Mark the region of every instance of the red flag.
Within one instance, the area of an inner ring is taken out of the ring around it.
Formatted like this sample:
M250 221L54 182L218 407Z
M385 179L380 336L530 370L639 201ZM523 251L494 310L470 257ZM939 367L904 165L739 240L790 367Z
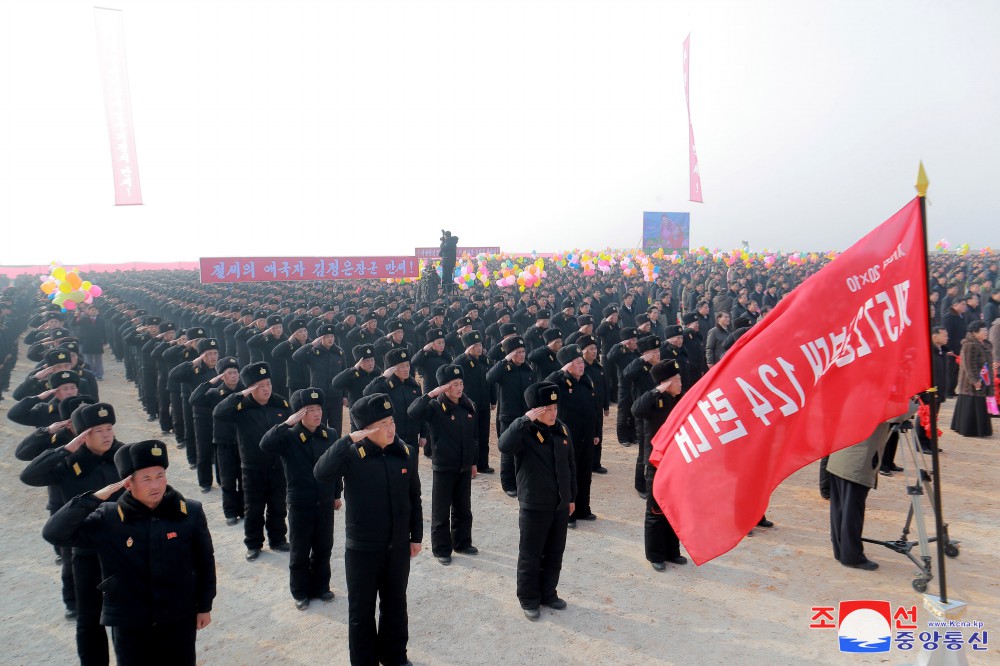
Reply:
M690 102L689 60L690 56L690 33L683 43L683 69L685 96L688 115L689 129L689 179L690 189L689 200L693 202L703 202L700 175L694 137L693 126L691 121Z
M876 424L907 411L909 397L931 386L926 261L918 198L913 201L781 300L775 309L747 332L715 366L684 396L654 438L651 462L658 466L653 487L654 496L695 562L699 565L732 549L763 516L771 493L787 476L825 455L868 438Z

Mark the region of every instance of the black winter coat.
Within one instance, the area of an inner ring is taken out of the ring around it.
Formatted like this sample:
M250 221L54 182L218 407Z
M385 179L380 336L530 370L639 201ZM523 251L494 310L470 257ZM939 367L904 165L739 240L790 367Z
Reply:
M536 510L547 510L568 509L569 504L575 501L577 489L577 479L573 441L566 426L558 421L550 427L521 416L515 420L499 439L498 448L502 453L514 456L519 506L523 509Z

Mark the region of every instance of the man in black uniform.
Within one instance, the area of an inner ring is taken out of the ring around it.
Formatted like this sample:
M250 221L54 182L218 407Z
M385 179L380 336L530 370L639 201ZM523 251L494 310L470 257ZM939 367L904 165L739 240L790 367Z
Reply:
M334 593L330 589L330 561L333 543L334 511L341 507L340 488L334 484L319 484L312 472L317 462L339 437L337 431L322 425L324 398L323 391L318 388L308 388L295 392L291 398L291 409L296 411L282 423L274 426L263 437L260 444L263 451L280 457L284 468L288 490L290 556L289 560L290 590L298 610L305 610L314 597L328 603L334 599Z
M345 368L345 358L343 349L334 342L335 326L331 324L324 324L317 328L317 337L310 343L299 348L292 356L293 361L309 366L311 387L322 388L325 397L324 414L326 424L338 432L342 430L344 405L342 393L332 388L332 380Z
M121 447L115 455L115 464L122 480L94 492L79 495L48 520L42 535L52 543L96 549L101 565L103 601L101 624L110 626L118 665L157 663L194 666L196 632L210 624L212 604L217 589L213 546L201 503L186 499L166 483L167 449L161 441L149 440ZM126 491L115 501L107 501L124 487Z
M192 416L190 421L185 420L187 457L190 463L193 454L198 483L203 493L210 492L212 485L212 468L214 461L214 446L212 441L213 419L211 411L204 407L197 409L190 398L201 384L209 381L218 374L216 369L219 353L217 340L213 338L202 338L197 340L195 349L199 355L191 361L183 361L171 370L169 376L169 383L175 386L178 395L188 394L187 400Z
M275 365L284 363L287 381L287 394L291 395L296 391L309 386L310 382L310 374L308 366L293 360L293 355L297 350L308 342L308 332L305 319L295 318L288 323L288 328L291 333L289 338L279 343L271 352L272 361Z
M470 555L478 554L478 550L472 543L471 479L477 475L478 437L474 404L463 395L464 373L458 365L447 365L437 369L437 388L412 402L407 411L412 419L424 421L429 424L433 443L432 464L433 475L431 531L432 552L441 564L450 565L452 551Z
M543 333L544 345L537 348L529 354L527 359L533 368L532 378L534 382L545 381L550 374L559 370L562 364L557 360L557 355L563 344L563 334L558 328L548 328Z
M613 346L607 355L607 360L615 368L618 390L617 398L616 433L620 444L627 447L638 441L635 420L631 413L632 400L630 382L624 377L624 371L639 355L637 351L637 335L635 329L631 327L627 327L620 330L621 341Z
M654 365L660 361L660 352L661 342L658 337L650 335L640 338L637 344L638 357L630 363L623 373L624 383L631 390L629 408L639 396L653 389L656 385L651 376L650 371ZM636 490L643 499L647 498L650 491L645 478L643 447L639 446L634 477L634 486ZM645 434L643 424L636 422L636 428L639 443L643 442Z
M649 464L649 456L652 451L652 438L667 419L671 411L678 401L682 388L679 365L673 360L662 360L651 367L650 374L655 386L638 397L633 404L632 411L636 418L642 422L643 439L642 444L646 485L649 491L646 501L644 524L645 556L655 571L664 572L668 561L682 566L688 560L680 555L679 540L653 495L652 488L656 468Z
M7 415L10 420L16 423L37 428L46 427L60 420L59 410L60 402L68 398L79 394L79 376L74 372L66 370L51 374L48 378L48 389L35 396L28 396L21 399L9 410Z
M599 442L595 447L592 468L594 473L605 474L609 471L601 465L604 419L609 416L610 403L607 376L602 365L598 360L598 347L597 342L592 336L584 335L577 339L585 365L584 370L593 385L595 394L595 410L597 435Z
M288 339L284 332L282 316L277 314L271 314L266 319L266 329L250 337L247 341L247 345L250 352L251 362L269 362L273 375L272 379L274 387L279 391L286 391L288 383L286 364L282 362L274 362L273 353L276 347Z
M238 361L234 355L218 359L215 367L217 375L209 380L198 385L189 400L193 408L196 421L200 418L208 418L212 426L212 448L215 452L218 479L222 492L222 506L227 525L235 525L244 514L241 463L235 427L231 421L220 421L214 417L214 409L226 397L245 388L240 381Z
M422 393L427 393L437 387L436 374L439 368L452 362L452 356L446 351L444 330L440 328L432 328L426 332L427 344L412 357L411 370L421 378Z
M352 664L407 664L406 647L408 639L406 592L411 558L420 553L423 530L417 450L396 437L392 403L387 395L375 393L358 400L351 409L351 421L363 427L337 441L319 460L313 470L317 479L323 486L336 486L342 482L347 503L345 564L349 607L349 644ZM377 600L380 607L380 622L376 629L375 613Z
M476 430L479 446L477 461L477 472L490 475L495 472L489 465L489 443L491 402L492 390L486 377L489 366L483 351L483 339L481 331L473 330L463 336L462 340L466 351L455 358L454 364L462 368L464 375L464 394L474 403L476 410Z
M364 389L381 374L381 370L376 368L374 347L370 345L360 345L351 350L356 364L347 368L333 378L332 383L333 388L341 392L347 400L349 409L359 399L363 396ZM352 429L356 428L356 424L352 424Z
M385 358L386 369L367 386L363 395L382 393L388 396L392 406L396 435L410 446L418 446L421 440L420 433L421 421L408 417L408 409L411 403L420 396L420 388L410 375L410 355L406 350L398 349L389 352ZM429 456L429 448L425 453Z
M57 485L64 502L81 494L94 491L119 481L120 477L114 463L114 456L121 446L114 434L115 415L113 407L108 403L81 404L71 415L73 428L78 434L63 446L48 449L35 458L21 473L21 481L32 486ZM103 579L96 550L76 544L72 551L72 565L77 614L76 619L76 634L77 652L82 664L107 664L109 659L106 630L101 626L102 597L98 587Z
M566 602L558 597L557 588L566 541L568 516L575 509L576 475L573 446L568 430L557 418L558 388L553 384L545 382L530 385L523 395L529 411L514 421L501 437L498 446L501 452L514 458L518 478L519 524L520 537L517 570L517 596L527 619L536 620L540 617L539 605L544 605L557 610L566 608Z
M499 388L497 417L498 427L498 438L518 418L527 410L524 396L526 390L532 383L532 373L525 361L525 343L522 337L512 336L503 341L501 348L506 355L487 371L487 381ZM517 483L513 457L501 452L500 477L502 487L508 496L517 497Z
M286 488L285 477L277 456L262 451L259 445L261 438L273 426L286 419L289 413L289 404L284 398L272 393L269 367L265 362L247 365L239 374L246 389L229 395L220 402L213 413L216 420L235 423L243 474L242 479L245 502L244 541L247 548L246 559L251 562L257 559L263 546L265 525L271 550L288 552L290 547L286 539Z
M577 519L592 521L597 519L591 510L590 501L594 449L599 442L596 413L597 400L593 385L585 370L586 365L578 345L568 345L559 350L558 360L562 365L561 369L548 376L546 381L555 385L559 392L557 417L568 429L574 446L576 477L575 510L569 517L568 528L575 528Z

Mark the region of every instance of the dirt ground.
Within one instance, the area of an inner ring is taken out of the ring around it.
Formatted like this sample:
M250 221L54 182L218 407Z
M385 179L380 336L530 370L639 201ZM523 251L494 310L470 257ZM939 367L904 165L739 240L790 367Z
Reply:
M615 441L612 414L603 458L610 474L594 476L592 505L599 519L570 532L559 590L570 606L564 611L543 610L540 622L525 620L514 595L518 535L516 502L501 492L498 477L481 475L473 481L474 541L481 551L477 557L455 555L453 565L444 569L429 553L430 465L422 465L426 549L412 563L409 590L409 655L415 664L717 664L897 664L913 662L917 651L861 655L840 654L835 629L810 629L812 607L850 599L884 599L896 606L921 605L921 596L910 587L916 569L904 556L870 544L866 553L882 566L876 573L845 568L832 559L827 502L818 495L816 462L792 476L774 492L767 514L777 526L758 530L729 553L701 567L669 565L667 572L657 574L644 559L642 541L643 502L631 487L636 448L623 448ZM198 635L198 661L204 664L294 664L347 663L347 605L343 558L343 512L337 513L332 567L335 602L314 604L303 613L295 609L288 588L287 555L266 550L255 563L244 561L243 526L226 527L217 488L204 496L170 438L170 483L186 496L204 502L215 546L219 584L210 626ZM45 490L23 486L17 477L24 465L12 453L27 430L4 418L13 401L9 397L0 404L0 578L0 640L4 664L71 663L75 660L74 624L64 618L53 551L39 536L45 520ZM997 440L966 440L949 431L950 405L942 411L945 434L942 441L944 513L952 537L961 541L959 558L946 561L949 596L968 603L967 619L981 620L993 640L984 653L962 648L971 663L1000 663L1000 491ZM147 423L120 365L108 355L101 397L117 406L119 439L124 442L160 437L158 425ZM908 506L903 472L895 474L869 496L865 536L882 539L898 538ZM918 621L922 632L931 615L920 609ZM29 369L23 359L14 376L18 382ZM896 461L911 469L901 450Z

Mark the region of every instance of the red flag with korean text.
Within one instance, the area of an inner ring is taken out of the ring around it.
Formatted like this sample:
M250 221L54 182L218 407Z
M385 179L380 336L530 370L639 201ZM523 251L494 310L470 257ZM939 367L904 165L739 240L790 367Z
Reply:
M877 424L907 411L909 398L931 386L926 256L922 232L919 199L914 200L782 299L772 312L751 328L695 386L688 389L654 438L651 461L656 467L653 495L696 564L704 563L734 548L764 514L772 491L789 475L825 455L866 439Z

